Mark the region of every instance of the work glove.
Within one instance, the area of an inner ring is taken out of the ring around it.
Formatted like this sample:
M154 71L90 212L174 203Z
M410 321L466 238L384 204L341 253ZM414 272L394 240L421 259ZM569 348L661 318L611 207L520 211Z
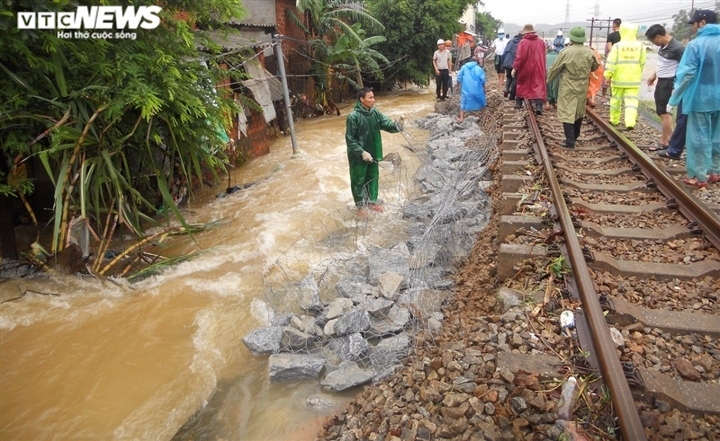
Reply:
M401 116L400 118L394 121L395 127L396 125L397 130L401 132L404 131L404 117Z
M366 162L373 162L373 159L372 155L368 152L367 151L363 151L362 155L362 159Z
M666 111L668 114L672 114L672 113L675 108L675 106L668 104L666 107Z

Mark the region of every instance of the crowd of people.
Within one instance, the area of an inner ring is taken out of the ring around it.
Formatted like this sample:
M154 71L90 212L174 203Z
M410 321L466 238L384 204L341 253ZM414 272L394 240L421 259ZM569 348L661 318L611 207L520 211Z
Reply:
M486 108L485 86L487 81L484 66L486 56L493 55L493 66L505 98L515 101L515 109L521 109L525 99L530 103L530 110L539 115L548 110L555 109L557 119L562 122L565 139L561 146L573 150L580 135L587 106L595 107L598 93L605 98L609 89L609 117L611 125L619 127L622 116L625 130L633 130L638 120L639 94L647 55L645 46L638 38L638 26L617 19L613 21L613 30L608 35L603 56L594 48L587 46L585 28L573 27L566 36L560 30L552 41L546 42L538 36L532 24L527 24L512 38L501 27L488 47L468 33L458 35L455 42L439 38L432 60L436 78L436 99L446 101L456 85L460 98L459 123L463 122L466 113ZM658 143L648 149L665 158L679 159L685 149L687 177L682 180L687 185L703 188L720 181L720 28L715 11L698 9L688 22L692 27L694 37L685 47L660 24L651 25L644 35L658 49L657 67L645 84L654 87L655 109L661 120L662 129ZM362 215L366 210L383 211L378 202L378 161L382 160L381 130L393 133L403 130L402 121L392 121L374 108L374 94L369 88L360 89L355 109L347 119L346 138L353 198Z
M599 93L604 100L609 90L609 121L614 126L619 126L622 118L624 130L634 130L638 120L639 94L647 56L645 44L638 40L638 26L616 18L612 24L612 31L608 34L603 55L597 49L587 46L584 27L575 27L566 35L560 29L553 40L546 42L538 36L532 24L526 24L513 38L501 28L489 47L477 46L468 72L482 70L486 51L493 56L493 65L499 82L504 85L503 96L514 101L517 109L522 108L525 99L529 102L532 111L539 115L545 110L556 109L558 118L563 124L565 139L561 147L573 149L580 134L586 106L595 107ZM654 88L655 110L663 125L658 144L648 149L663 158L679 159L686 149L687 186L706 187L709 183L720 182L720 55L720 28L715 11L697 9L688 22L692 27L694 37L685 47L660 24L650 25L645 34L646 39L658 48L658 61L656 70L645 83ZM485 76L476 73L472 76L458 75L458 86L461 98L460 122L468 110L478 110L485 107ZM447 99L443 86L452 76L445 77L436 67L438 100ZM673 129L673 113L677 116Z

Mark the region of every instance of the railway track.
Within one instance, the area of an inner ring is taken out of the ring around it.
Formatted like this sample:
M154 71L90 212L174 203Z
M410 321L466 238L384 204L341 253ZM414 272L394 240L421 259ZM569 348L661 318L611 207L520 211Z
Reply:
M500 248L497 277L510 289L527 294L536 305L527 320L545 345L544 353L552 353L561 359L566 377L583 375L585 400L575 407L577 419L599 438L619 436L626 440L689 438L710 439L720 436L716 418L720 411L720 205L707 191L687 188L674 178L685 170L677 163L657 162L623 133L616 130L590 109L575 150L559 148L564 139L562 125L551 111L537 117L530 112L514 110L508 102L505 108L501 192L503 217L499 231ZM562 326L559 315L572 313L575 326ZM557 333L563 336L553 342L548 340ZM698 427L710 427L703 434Z

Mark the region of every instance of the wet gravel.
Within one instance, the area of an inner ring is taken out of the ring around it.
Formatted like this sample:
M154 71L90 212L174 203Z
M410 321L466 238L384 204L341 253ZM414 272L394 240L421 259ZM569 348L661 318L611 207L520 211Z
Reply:
M687 225L688 221L678 213L673 211L661 212L631 213L628 214L622 213L595 213L591 215L587 213L582 213L577 216L582 220L586 220L602 227L650 229L656 230L678 225Z
M623 205L641 206L652 203L659 202L665 203L668 199L660 193L655 191L649 192L631 191L633 192L600 192L566 187L562 190L571 198L589 203L596 204Z
M720 254L705 240L701 238L679 239L667 241L657 240L613 239L605 237L596 238L585 237L583 243L590 246L592 250L609 254L616 259L623 260L650 263L666 263L689 264L707 259L720 260Z
M631 277L625 277L591 269L596 291L601 294L621 297L627 301L636 305L653 309L672 311L699 312L711 314L720 314L720 279L709 276L695 280L677 280L663 281L645 278Z
M494 198L493 215L487 228L478 238L475 248L456 276L457 294L446 306L442 329L432 335L423 331L417 334L413 352L405 361L405 367L380 384L366 387L347 408L329 419L317 440L365 440L549 440L572 439L556 421L562 383L569 374L575 375L583 392L574 409L574 416L566 426L580 428L586 439L615 439L619 432L607 394L603 393L577 345L577 338L560 330L559 315L564 309L573 310L579 305L567 296L562 274L549 276L549 268L558 262L548 258L528 260L516 266L518 276L499 284L496 277L500 198ZM620 330L625 341L618 349L624 360L680 378L688 376L699 382L717 382L720 377L719 344L717 339L698 336L671 336L661 331L634 325ZM694 281L658 281L623 277L603 272L593 272L597 292L619 296L639 305L677 311L716 312L720 282L710 277ZM720 439L720 417L696 416L679 411L667 402L656 400L650 404L636 403L649 440ZM498 369L498 354L503 352L555 355L562 361L557 380L543 380L532 374ZM665 200L658 193L589 193L565 187L568 196L587 201L633 205ZM489 75L488 109L484 114L485 126L501 119L502 97L494 77ZM537 231L526 230L507 237L509 243L537 243L552 235L552 228L547 227ZM549 208L544 190L527 188L539 195L538 201L522 207L522 213L541 215ZM603 218L602 225L634 225L629 219L613 218L609 215L590 213L575 213ZM660 246L655 243L623 244L619 241L611 246L641 255L643 246ZM691 239L677 243L672 255L677 257L698 244ZM512 289L517 295L509 304L497 294L501 287ZM657 226L659 212L638 221ZM499 187L499 167L494 167L494 189ZM563 150L562 155L583 157L588 154ZM669 224L674 222L675 213L662 213ZM452 102L445 102L437 107L452 109ZM525 112L516 112L519 125Z

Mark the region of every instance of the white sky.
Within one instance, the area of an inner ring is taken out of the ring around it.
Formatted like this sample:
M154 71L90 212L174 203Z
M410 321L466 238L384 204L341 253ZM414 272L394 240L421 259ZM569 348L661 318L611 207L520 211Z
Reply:
M592 18L596 3L599 3L600 18L617 18L638 24L666 23L671 26L672 20L672 15L681 9L690 10L693 4L698 8L705 8L714 9L715 1L700 0L570 0L570 9L569 13L570 21L584 21ZM542 23L551 24L560 24L565 22L567 0L482 0L485 6L484 11L490 12L493 17L507 23L514 23L520 25L527 23L538 24Z

